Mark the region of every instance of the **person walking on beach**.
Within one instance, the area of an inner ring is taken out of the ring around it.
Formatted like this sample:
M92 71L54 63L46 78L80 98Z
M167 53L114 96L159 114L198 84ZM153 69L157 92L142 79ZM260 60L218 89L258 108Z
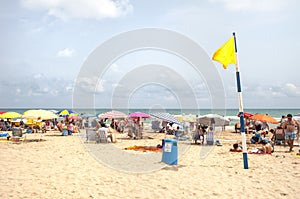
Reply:
M287 119L282 125L283 129L285 129L285 137L286 141L290 148L289 151L291 152L293 149L294 141L296 137L296 128L295 128L297 125L297 133L299 137L299 134L300 126L299 122L293 119L291 114L289 114L287 115Z

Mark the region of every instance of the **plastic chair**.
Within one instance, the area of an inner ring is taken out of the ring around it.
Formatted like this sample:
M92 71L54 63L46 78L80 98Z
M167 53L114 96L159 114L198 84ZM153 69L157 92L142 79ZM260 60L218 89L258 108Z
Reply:
M280 145L280 143L283 143L284 146L286 146L285 141L285 134L284 129L278 128L276 130L275 128L274 137L274 141L275 145Z
M94 129L86 129L86 142L92 141L96 141L96 135L97 131Z

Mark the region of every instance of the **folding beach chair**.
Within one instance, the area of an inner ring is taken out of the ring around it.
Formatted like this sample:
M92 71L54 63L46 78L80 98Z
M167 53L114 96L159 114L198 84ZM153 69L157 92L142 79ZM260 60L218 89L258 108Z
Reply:
M279 145L283 144L284 146L286 145L285 142L285 134L284 129L280 128L276 128L278 129L275 129L274 136L274 141L275 145Z
M86 142L92 141L96 142L96 135L97 131L94 129L86 129Z
M206 141L207 145L213 145L214 143L214 136L212 131L208 131L206 134Z
M96 143L108 143L108 138L106 133L105 130L99 129L96 133Z
M12 131L12 141L17 142L19 142L22 137L23 139L23 132L21 128L13 128ZM24 138L25 140L25 137Z

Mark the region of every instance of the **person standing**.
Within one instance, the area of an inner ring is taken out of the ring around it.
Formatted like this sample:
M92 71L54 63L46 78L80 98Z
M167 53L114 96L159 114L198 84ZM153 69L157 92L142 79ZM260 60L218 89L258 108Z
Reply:
M295 128L297 125L297 133L299 137L299 130L300 126L299 122L293 119L291 114L289 114L287 115L287 119L282 125L283 129L285 129L285 139L287 143L290 148L289 151L291 152L293 149L294 141L296 137L296 128Z

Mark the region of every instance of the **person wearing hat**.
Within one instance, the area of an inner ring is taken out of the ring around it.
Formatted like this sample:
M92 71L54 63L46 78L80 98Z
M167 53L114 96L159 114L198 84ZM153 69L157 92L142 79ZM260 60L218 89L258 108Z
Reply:
M289 114L287 115L287 119L282 125L283 129L285 129L285 139L287 143L290 148L289 151L291 152L293 149L294 141L296 138L296 128L295 128L297 125L297 133L299 137L299 132L300 126L299 122L293 119L291 114Z

